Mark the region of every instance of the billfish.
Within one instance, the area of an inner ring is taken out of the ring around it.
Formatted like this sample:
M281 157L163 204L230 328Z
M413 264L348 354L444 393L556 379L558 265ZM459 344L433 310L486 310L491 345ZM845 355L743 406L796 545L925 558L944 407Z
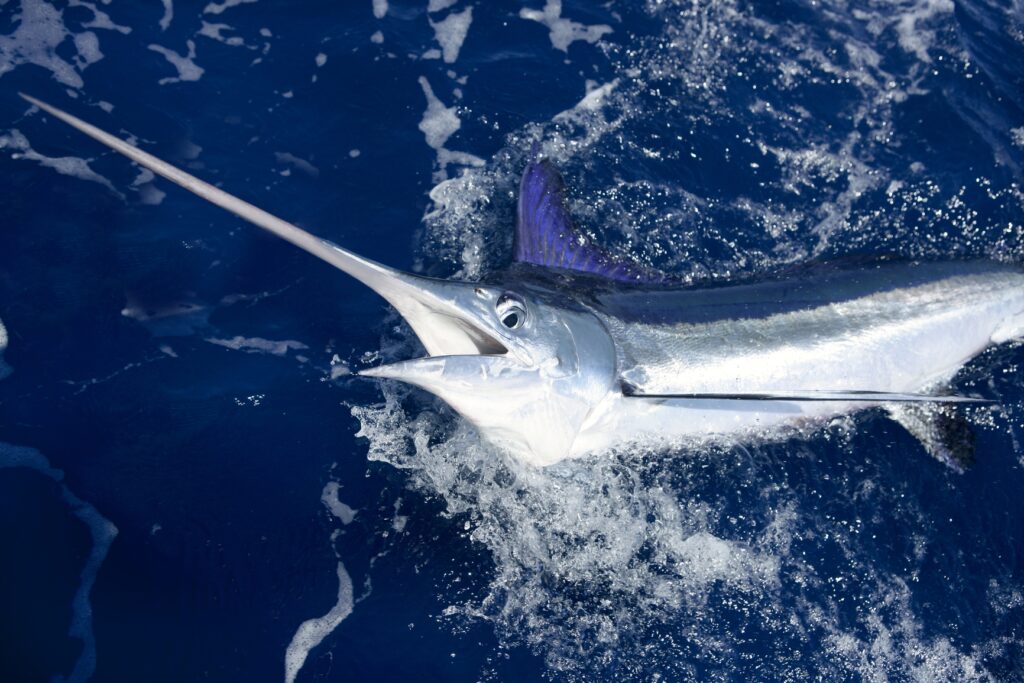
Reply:
M932 454L958 468L970 457L969 435L952 407L983 400L951 394L944 388L963 365L987 347L1024 336L1024 273L1015 266L989 262L880 262L807 267L757 281L686 287L613 256L588 240L571 219L562 175L549 160L535 156L526 164L519 190L513 264L479 282L448 281L406 273L360 256L282 220L44 102L22 94L27 101L155 173L324 260L377 292L403 316L426 350L427 356L361 370L361 376L401 381L434 393L477 428L484 439L536 466L638 443L654 447L741 441L788 433L866 408L881 407L919 439Z

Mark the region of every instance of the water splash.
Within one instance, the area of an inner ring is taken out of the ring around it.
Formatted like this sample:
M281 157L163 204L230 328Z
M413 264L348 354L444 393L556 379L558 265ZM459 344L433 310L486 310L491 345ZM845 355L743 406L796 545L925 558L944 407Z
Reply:
M352 408L372 458L405 471L413 488L444 503L447 514L464 522L468 538L486 549L494 564L480 594L453 603L444 613L452 621L490 621L506 645L526 645L541 655L558 679L693 680L722 677L924 680L993 680L1024 652L1019 639L981 636L969 641L934 626L957 618L920 596L949 590L929 578L944 522L930 517L921 492L888 458L895 454L858 437L858 425L877 416L850 417L786 443L692 451L615 453L533 470L491 449L441 405L400 387L383 386L384 403ZM439 183L432 192L422 247L425 270L474 279L502 265L509 252L511 208L519 172L533 142L563 167L576 192L572 209L592 238L644 264L694 280L725 280L815 258L835 258L870 246L914 258L962 256L1020 259L1024 202L1011 168L997 162L968 183L905 118L908 107L955 107L934 86L939 76L967 81L975 71L963 61L947 3L815 5L813 19L781 21L729 0L712 3L649 2L643 12L661 27L654 35L603 45L613 79L588 85L586 97L564 113L514 132L488 164ZM991 634L1022 616L1020 602L1007 613L975 612ZM414 355L400 329L383 340L387 358ZM978 413L973 418L1012 435L1013 416ZM891 432L901 457L925 457L901 432ZM990 355L973 365L979 376L990 376L997 362ZM1009 217L1007 225L976 220L981 212ZM943 495L965 495L947 479ZM959 572L985 571L964 559ZM826 642L822 651L806 652L807 642Z

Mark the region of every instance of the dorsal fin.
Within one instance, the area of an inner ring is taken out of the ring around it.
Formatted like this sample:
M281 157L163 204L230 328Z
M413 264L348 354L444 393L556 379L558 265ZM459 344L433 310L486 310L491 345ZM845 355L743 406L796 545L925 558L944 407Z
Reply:
M627 282L659 282L664 279L659 275L646 272L635 264L615 260L577 229L569 212L564 181L557 167L547 159L533 159L524 169L519 192L515 241L515 260L540 266L575 270Z

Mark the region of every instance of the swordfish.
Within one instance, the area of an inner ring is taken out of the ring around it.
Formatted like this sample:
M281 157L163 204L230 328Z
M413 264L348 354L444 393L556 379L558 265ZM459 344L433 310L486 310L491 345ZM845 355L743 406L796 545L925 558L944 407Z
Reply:
M28 102L159 175L324 260L372 289L398 310L423 345L427 356L361 370L363 376L402 381L435 394L478 429L484 438L518 458L538 466L638 443L658 447L770 438L866 408L881 407L920 440L929 452L957 468L970 455L953 407L982 399L953 395L944 388L963 365L987 347L1024 336L1024 274L1017 266L988 262L884 262L810 267L758 281L709 286L682 286L613 256L590 241L571 219L562 175L549 160L535 156L527 163L520 185L512 265L478 282L442 280L403 272L360 256L270 214L44 102L22 94Z

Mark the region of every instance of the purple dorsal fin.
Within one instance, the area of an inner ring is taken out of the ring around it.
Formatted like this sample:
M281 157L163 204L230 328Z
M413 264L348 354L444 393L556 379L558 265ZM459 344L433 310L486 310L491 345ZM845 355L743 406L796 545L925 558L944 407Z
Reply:
M515 260L540 266L575 270L627 282L659 282L662 277L646 272L637 265L616 260L595 244L576 228L569 212L564 181L558 169L548 159L537 159L527 164L522 177L517 210L517 221L515 241Z

